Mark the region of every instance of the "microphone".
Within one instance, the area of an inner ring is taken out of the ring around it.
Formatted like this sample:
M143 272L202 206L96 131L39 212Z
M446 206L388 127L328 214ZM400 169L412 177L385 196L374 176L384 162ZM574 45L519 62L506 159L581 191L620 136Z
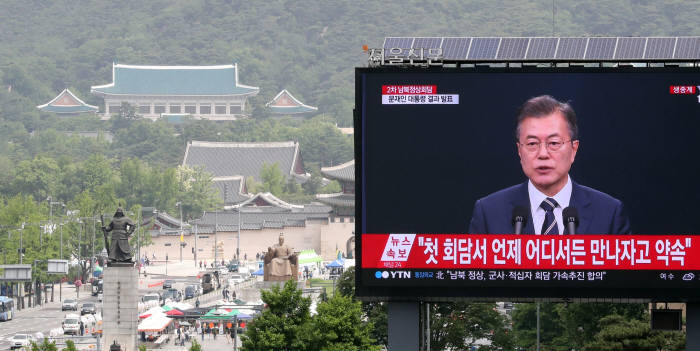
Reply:
M569 206L563 210L562 214L564 222L568 231L568 234L573 235L576 233L576 228L579 223L578 212L576 208Z
M526 224L529 211L527 207L521 206L516 206L513 210L512 219L512 223L514 227L514 233L518 235L522 233L522 231Z

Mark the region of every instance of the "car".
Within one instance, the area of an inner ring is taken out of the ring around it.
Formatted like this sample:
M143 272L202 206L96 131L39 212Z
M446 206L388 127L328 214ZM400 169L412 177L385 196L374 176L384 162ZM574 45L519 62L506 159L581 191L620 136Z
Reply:
M88 314L95 314L96 312L96 307L94 303L87 302L83 304L81 310L81 315Z
M78 309L78 303L76 299L65 299L63 302L62 307L62 311L70 310L77 311Z
M65 334L69 334L78 335L80 332L80 316L76 314L67 314L64 319L62 323L62 327Z
M174 280L173 280L167 279L169 280L165 280L162 286L163 289L169 289L173 288Z
M229 277L228 282L229 286L234 286L243 282L246 280L241 274L231 274Z
M172 301L179 302L182 300L182 294L179 290L175 289L168 289L162 292L162 299L164 300L171 299Z
M162 299L160 294L156 293L148 293L142 297L142 302L146 303L147 304L152 301L156 301L158 305L161 305L162 303Z
M184 297L186 299L194 298L200 296L200 287L201 286L192 284L187 286L186 285Z
M30 334L16 334L11 338L9 339L10 345L10 349L22 348L23 347L28 346L30 345L32 341L36 341L34 337Z

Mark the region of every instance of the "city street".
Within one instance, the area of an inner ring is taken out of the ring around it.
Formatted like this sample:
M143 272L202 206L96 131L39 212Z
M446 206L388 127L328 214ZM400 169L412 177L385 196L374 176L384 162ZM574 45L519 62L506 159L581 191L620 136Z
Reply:
M0 322L0 351L9 350L10 344L9 339L19 333L32 333L41 332L48 338L50 330L61 327L62 320L67 313L77 313L72 311L61 311L61 303L59 299L57 286L54 301L40 306L15 311L13 320L5 322ZM181 263L177 261L169 261L166 267L166 262L158 262L144 268L139 276L139 295L142 296L149 292L162 290L162 283L166 278L174 281L173 287L182 291L187 284L199 284L198 274L200 270L192 260L186 260ZM233 344L224 337L220 337L216 341L207 336L203 342L208 350L231 349ZM84 302L94 302L100 311L102 305L96 298L91 295L91 286L87 284L81 288L78 309ZM62 293L63 299L76 298L76 287L64 283ZM207 306L220 298L220 290L201 299L201 306ZM182 350L186 348L179 346L174 346L172 339L168 344L164 345L163 349L176 350ZM94 339L83 339L82 342L93 341ZM195 303L191 300L186 300L191 304ZM202 341L199 335L197 341Z
M8 350L10 345L9 339L17 333L29 333L33 334L37 332L43 333L47 338L51 329L59 328L66 313L77 313L70 311L61 311L61 303L58 298L58 292L54 297L54 301L37 307L28 308L21 310L16 310L13 320L4 322L0 322L0 350ZM79 309L83 302L93 302L99 305L96 297L91 296L90 289L90 285L86 285L80 290ZM64 284L62 293L64 299L76 297L76 291L75 286Z

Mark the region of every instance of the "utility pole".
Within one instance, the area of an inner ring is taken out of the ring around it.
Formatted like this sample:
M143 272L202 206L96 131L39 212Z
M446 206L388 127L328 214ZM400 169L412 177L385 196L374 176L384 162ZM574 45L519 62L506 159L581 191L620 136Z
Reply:
M180 240L179 244L180 248L180 263L182 263L182 252L184 240L183 235L183 225L182 220L183 222L182 209L182 203L177 201L176 205L179 209L180 213Z
M215 267L218 261L218 236L217 238L218 230L218 210L216 210L215 213L215 221L214 234L215 238L214 247L214 259Z
M198 259L197 261L198 248L197 244L198 230L198 224L199 223L195 222L194 231L194 263L196 268Z
M140 244L140 225L142 212L141 208L139 208L137 224L137 253L138 257L137 262L138 260L139 267L141 267L141 263Z
M240 267L241 262L240 257L240 243L241 227L242 225L241 220L241 216L242 206L240 203L238 206L238 230L237 241L236 258Z

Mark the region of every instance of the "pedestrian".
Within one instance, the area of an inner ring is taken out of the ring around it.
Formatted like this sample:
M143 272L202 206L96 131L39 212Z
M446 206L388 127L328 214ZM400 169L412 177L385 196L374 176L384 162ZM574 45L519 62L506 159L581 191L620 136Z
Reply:
M199 331L201 335L201 340L204 341L204 337L205 329L202 327L198 328L200 329Z
M82 320L79 324L80 328L80 335L83 336L85 331L85 328L83 323Z
M234 301L236 298L236 293L235 288L233 291L232 289L232 293L231 296Z
M198 308L199 308L200 304L199 298L197 298L195 303L195 307Z
M200 259L199 263L199 267L201 270L202 266L202 262Z
M247 261L247 253L245 253L244 256L244 261Z
M214 327L212 331L214 341L215 339L216 341L216 337L218 333L218 328Z
M207 263L205 259L204 261L204 268L208 267L207 266Z

